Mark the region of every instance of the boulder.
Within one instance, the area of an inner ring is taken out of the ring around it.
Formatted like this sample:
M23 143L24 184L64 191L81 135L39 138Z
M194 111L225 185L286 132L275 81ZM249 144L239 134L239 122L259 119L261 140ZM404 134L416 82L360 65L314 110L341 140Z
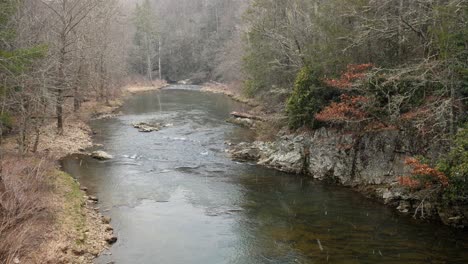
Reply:
M102 222L105 224L110 224L111 220L111 218L109 217L103 216L102 218Z
M110 245L111 245L117 242L118 238L116 236L112 235L108 237L104 240Z
M242 161L257 161L260 157L259 149L254 144L250 144L245 142L242 142L228 150L228 152L233 160Z
M113 156L103 151L95 151L91 153L91 157L99 160L109 160L113 158Z

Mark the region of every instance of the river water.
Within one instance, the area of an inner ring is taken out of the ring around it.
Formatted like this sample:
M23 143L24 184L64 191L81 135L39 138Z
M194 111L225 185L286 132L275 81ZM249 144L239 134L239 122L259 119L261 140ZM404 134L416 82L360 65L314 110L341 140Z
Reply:
M92 128L96 131L95 142L104 145L104 149L115 157L109 161L98 161L83 157L71 156L63 161L63 167L100 199L99 206L103 214L110 216L119 240L109 251L98 259L96 263L139 264L212 264L233 263L246 264L269 263L468 263L468 238L466 233L435 224L423 223L401 215L348 189L314 181L309 178L286 174L248 164L231 161L225 154L225 141L236 142L253 139L250 131L224 122L232 110L242 111L246 108L225 96L198 92L196 86L172 86L162 91L135 95L128 99L122 108L123 115L110 119L93 121ZM173 125L158 132L140 134L131 124L143 121Z

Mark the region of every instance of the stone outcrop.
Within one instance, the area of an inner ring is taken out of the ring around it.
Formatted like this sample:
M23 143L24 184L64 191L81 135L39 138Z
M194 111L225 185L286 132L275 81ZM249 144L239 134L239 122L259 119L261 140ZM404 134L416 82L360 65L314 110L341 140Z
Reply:
M241 160L253 160L263 165L283 171L295 173L303 173L308 174L319 180L328 180L351 186L366 184L388 184L396 181L396 176L404 175L406 171L404 164L405 158L419 152L418 146L412 143L410 139L402 135L400 131L385 131L373 133L369 133L359 136L351 134L345 134L329 129L321 129L308 136L300 135L286 135L279 137L276 141L269 143L264 142L242 143L233 148L228 152L235 158L242 157Z
M398 176L408 175L410 169L405 164L405 159L410 156L424 155L435 159L444 152L429 142L425 142L421 139L415 140L415 136L399 130L387 130L376 132L371 132L360 135L324 128L315 131L309 135L284 135L279 137L273 142L264 142L242 143L232 147L228 152L233 159L245 161L254 161L258 164L289 173L306 174L316 179L340 184L352 187L395 208L402 213L409 214L419 218L429 218L441 220L447 224L458 227L468 225L468 210L461 207L449 210L440 203L440 197L425 191L414 193L398 184Z

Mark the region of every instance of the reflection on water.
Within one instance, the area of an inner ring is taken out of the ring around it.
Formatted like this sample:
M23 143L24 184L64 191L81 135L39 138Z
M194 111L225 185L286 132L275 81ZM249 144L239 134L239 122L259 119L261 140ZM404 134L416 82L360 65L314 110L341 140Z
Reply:
M123 108L124 115L114 119L95 121L92 125L97 134L95 140L105 145L105 149L116 158L105 162L74 156L63 161L64 168L100 198L100 207L103 213L112 217L119 240L111 249L110 253L101 257L97 263L167 263L171 264L202 263L349 263L466 263L468 259L468 240L465 233L441 226L421 223L402 216L347 189L315 182L309 179L231 161L225 156L225 141L239 141L251 139L250 131L223 122L232 110L245 110L242 106L221 95L206 94L195 91L196 87L182 86L162 91L136 95L129 99ZM174 124L158 132L146 134L137 132L130 124L143 121Z

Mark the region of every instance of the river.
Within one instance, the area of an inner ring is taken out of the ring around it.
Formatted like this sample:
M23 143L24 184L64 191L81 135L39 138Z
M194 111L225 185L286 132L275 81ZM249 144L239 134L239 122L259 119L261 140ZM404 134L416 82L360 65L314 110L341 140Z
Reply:
M252 139L251 131L224 122L232 110L243 111L246 107L225 96L199 92L197 86L172 86L160 91L134 95L128 99L122 108L123 115L110 119L92 121L92 125L95 143L104 144L104 150L113 155L114 160L100 161L72 155L63 161L63 167L99 198L99 206L103 214L112 217L112 223L119 240L109 251L97 259L96 263L139 264L203 264L312 263L468 263L468 234L438 224L424 223L402 215L349 189L314 181L309 178L281 173L250 164L231 161L225 153L226 142L238 142ZM131 124L144 121L171 124L159 132L140 133Z

